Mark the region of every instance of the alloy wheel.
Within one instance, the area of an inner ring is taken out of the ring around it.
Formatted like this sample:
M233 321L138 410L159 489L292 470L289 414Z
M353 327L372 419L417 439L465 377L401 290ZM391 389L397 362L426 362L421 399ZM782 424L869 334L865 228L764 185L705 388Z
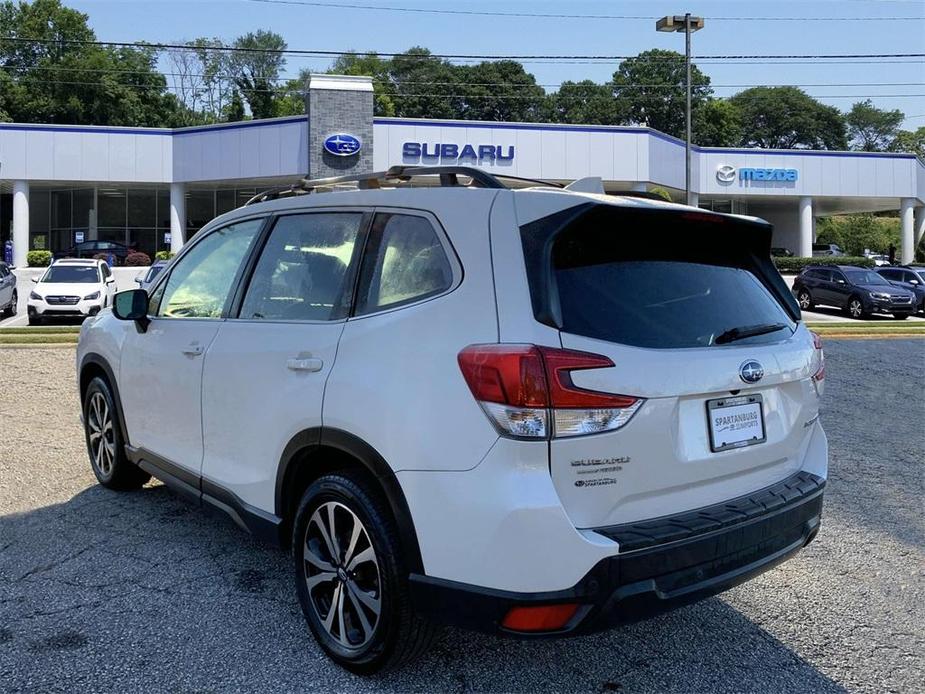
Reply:
M805 310L810 308L811 304L811 298L808 292L803 291L799 295L799 304L801 309Z
M110 408L105 398L101 392L97 391L92 394L87 411L87 422L91 457L102 477L107 478L112 474L115 457L115 444L113 424Z
M361 648L371 641L378 623L382 607L381 577L378 560L367 530L357 515L342 503L330 501L322 504L315 510L307 525L303 546L306 585L310 601L321 624L330 637L342 647L353 650Z
M849 311L850 315L854 318L861 318L863 311L863 307L860 301L854 298L849 304Z

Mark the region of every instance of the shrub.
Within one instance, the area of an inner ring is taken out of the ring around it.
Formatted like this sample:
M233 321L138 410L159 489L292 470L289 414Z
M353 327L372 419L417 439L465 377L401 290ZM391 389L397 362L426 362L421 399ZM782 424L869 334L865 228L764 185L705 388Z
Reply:
M132 266L136 267L141 266L147 266L151 265L151 258L146 254L142 252L130 252L126 257L124 261L124 266Z
M807 266L814 265L848 265L871 268L876 266L872 259L866 257L850 256L824 256L822 257L805 258L799 257L774 257L772 260L777 268L782 273L798 273Z
M890 245L894 245L897 249L901 246L900 238L899 219L895 217L879 217L869 214L854 214L822 218L817 223L817 243L837 243L846 253L857 256L863 254L866 248L875 253L887 254Z
M33 250L27 252L27 265L31 267L45 267L51 264L52 256L52 252L45 250Z
M109 257L109 253L101 253L94 254L93 259L98 260L106 261L108 262Z
M175 254L169 251L158 251L155 256L155 260L170 260Z

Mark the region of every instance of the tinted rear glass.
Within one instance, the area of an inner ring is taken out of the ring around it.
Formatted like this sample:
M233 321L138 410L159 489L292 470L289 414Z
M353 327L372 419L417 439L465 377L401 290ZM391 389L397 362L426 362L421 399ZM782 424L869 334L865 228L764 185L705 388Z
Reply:
M564 332L645 348L686 348L712 346L718 336L729 331L761 325L780 324L784 326L766 334L741 339L732 344L775 342L790 336L796 324L755 271L762 261L755 256L756 245L746 235L755 231L747 227L736 232L735 227L716 229L696 217L690 220L678 215L652 217L650 221L632 214L595 214L558 232L552 249L550 291L558 305L558 319Z

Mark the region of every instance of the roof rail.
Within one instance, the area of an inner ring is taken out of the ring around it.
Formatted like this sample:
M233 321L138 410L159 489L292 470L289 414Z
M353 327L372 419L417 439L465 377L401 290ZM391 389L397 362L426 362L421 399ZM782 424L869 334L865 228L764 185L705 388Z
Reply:
M409 166L395 165L385 171L316 179L304 178L292 185L272 188L257 194L245 203L245 206L282 197L312 193L319 188L335 186L348 183L356 183L359 189L377 189L389 184L410 182L414 177L439 176L440 187L451 187L460 186L493 189L502 189L509 188L501 182L505 180L541 186L564 187L560 184L500 174L492 174L476 167L458 166ZM459 176L470 178L470 183L460 183Z

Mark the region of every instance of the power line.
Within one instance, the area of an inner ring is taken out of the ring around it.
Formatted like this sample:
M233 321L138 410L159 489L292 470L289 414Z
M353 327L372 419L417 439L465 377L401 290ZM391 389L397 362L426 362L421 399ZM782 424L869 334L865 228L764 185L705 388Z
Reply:
M634 59L647 60L676 60L676 56L646 56L641 58L637 55L564 55L436 54L419 55L403 53L375 51L360 52L305 49L269 49L232 46L210 46L206 48L185 44L133 42L68 39L45 39L14 37L2 37L3 41L30 43L108 46L142 49L200 51L266 54L299 55L326 57L358 56L371 54L383 57L399 57L410 59L528 60L577 60L608 61ZM772 60L785 59L818 60L917 58L925 58L925 53L851 53L845 54L745 54L692 56L698 60Z
M247 0L245 1L274 5L284 5L357 10L366 10L403 13L522 18L596 20L653 21L658 17L644 15L578 14L489 11L425 8L392 7L351 3L319 2L304 0ZM793 16L773 17L705 16L706 20L724 22L749 21L763 21L786 22L795 21L818 22L886 21L923 21L923 17L882 16L870 17L797 17Z

